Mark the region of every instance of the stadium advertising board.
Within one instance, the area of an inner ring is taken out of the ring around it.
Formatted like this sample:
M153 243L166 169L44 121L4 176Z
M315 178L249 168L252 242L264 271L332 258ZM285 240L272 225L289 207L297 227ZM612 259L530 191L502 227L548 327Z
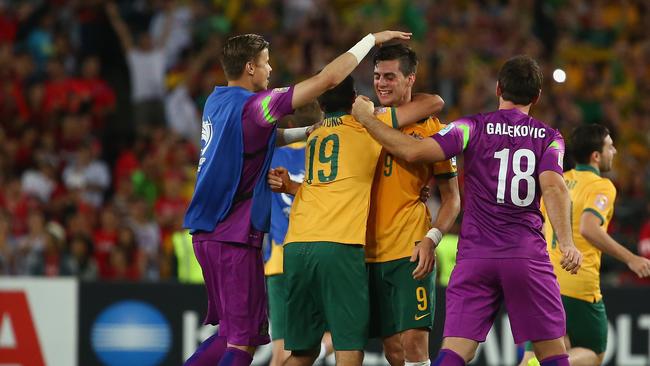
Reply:
M140 365L179 365L192 354L199 344L214 332L215 327L202 325L206 302L205 289L201 285L157 284L122 284L82 283L80 304L79 365ZM609 340L605 366L650 366L650 309L647 305L648 290L638 289L610 289L603 291L610 321ZM501 366L516 365L520 349L515 345L510 332L508 320L504 314L500 314L486 341L480 348L472 365ZM435 328L432 334L430 347L432 355L436 354L440 345L444 315L444 289L438 289ZM372 340L368 346L363 364L371 366L387 365L378 341ZM253 362L255 366L267 365L271 357L271 346L267 345L258 349ZM334 359L331 355L324 364L334 365Z
M78 317L77 300L78 285L75 279L47 279L12 277L0 277L0 365L19 365L42 366L77 365L77 321Z
M79 343L79 355L80 365L130 366L181 365L185 359L183 351L191 344L194 350L201 340L212 334L214 327L201 327L206 304L205 290L203 286L182 285L173 283L81 283Z

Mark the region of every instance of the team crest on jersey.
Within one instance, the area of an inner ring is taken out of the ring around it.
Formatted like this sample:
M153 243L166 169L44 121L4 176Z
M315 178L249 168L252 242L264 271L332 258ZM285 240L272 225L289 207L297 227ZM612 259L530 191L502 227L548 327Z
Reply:
M446 135L451 129L455 127L454 123L451 123L437 133L441 136L442 136Z
M289 89L289 87L283 87L281 88L274 88L272 91L272 93L286 93Z
M382 114L386 112L387 111L387 107L378 107L376 108L375 109L375 114Z
M607 206L608 200L607 196L603 195L604 194L600 194L596 196L595 205L597 207L601 210L605 210Z
M202 121L201 147L201 155L203 155L209 146L212 140L213 136L213 126L211 121L209 117L207 119Z

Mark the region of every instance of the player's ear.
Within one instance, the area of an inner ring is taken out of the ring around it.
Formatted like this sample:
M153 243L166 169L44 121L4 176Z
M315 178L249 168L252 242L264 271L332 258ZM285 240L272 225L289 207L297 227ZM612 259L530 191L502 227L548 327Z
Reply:
M497 97L501 97L502 93L501 87L498 81L497 80L495 92Z
M411 87L414 85L416 79L416 75L413 73L414 74L410 74L407 78L408 82L408 86Z
M601 159L601 153L598 151L594 151L591 153L590 160L590 161L594 162L598 164L600 163Z
M252 61L250 61L245 64L245 71L247 74L252 76L254 73L254 66Z

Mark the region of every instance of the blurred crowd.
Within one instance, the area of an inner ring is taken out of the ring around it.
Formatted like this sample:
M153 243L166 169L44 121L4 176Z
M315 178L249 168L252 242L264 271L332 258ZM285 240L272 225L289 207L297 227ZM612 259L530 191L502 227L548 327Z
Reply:
M0 0L0 274L49 276L72 275L87 280L163 280L177 277L173 238L181 229L183 216L193 188L200 138L202 105L215 85L226 83L217 59L221 41L232 33L262 33L271 43L272 86L290 85L313 74L368 32L384 29L406 29L415 32L411 44L420 57L416 90L439 93L446 101L442 121L496 107L495 80L499 65L513 54L526 53L541 61L545 77L541 101L532 114L567 134L581 123L603 123L611 130L618 152L611 178L619 191L611 234L632 250L650 258L650 32L644 26L650 23L650 4L643 0L485 0L481 1L427 0L144 0L122 1L92 0ZM607 284L639 283L621 263L606 260L602 263ZM359 93L372 96L372 65L367 59L354 73ZM567 76L564 82L553 81L553 70L562 69Z

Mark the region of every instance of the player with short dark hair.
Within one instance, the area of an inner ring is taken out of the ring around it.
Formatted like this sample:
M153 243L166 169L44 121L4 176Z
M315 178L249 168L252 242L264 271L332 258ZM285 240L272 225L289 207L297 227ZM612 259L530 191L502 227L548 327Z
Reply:
M561 270L560 262L562 256L558 247L557 237L549 225L544 226L547 246L558 279L567 321L566 343L568 348L569 362L572 366L593 366L602 364L607 345L608 326L605 306L603 302L600 287L600 269L602 252L609 254L624 263L640 278L650 276L650 260L634 254L613 239L606 231L613 214L616 195L616 188L608 178L602 177L601 173L610 171L616 151L607 128L598 124L578 126L573 132L569 140L568 149L578 165L563 174L568 188L572 204L572 223L576 224L573 237L577 247L585 256L579 274L572 276ZM536 360L527 362L534 356L529 346L521 365L533 364Z
M382 149L373 183L366 246L366 260L368 264L370 305L370 337L382 337L385 356L392 366L424 366L430 364L429 351L429 333L433 326L435 297L435 276L433 272L435 260L435 248L442 236L452 225L460 210L460 199L454 158L434 164L410 163ZM411 101L418 63L416 53L405 44L399 43L380 47L374 56L374 88L381 105L385 107L397 107ZM433 226L439 230L438 240L434 242L419 240L432 228L431 217L426 205L420 200L420 192L434 176L441 195L441 207ZM434 116L428 116L423 120L400 129L402 133L420 138L429 138L445 126Z
M249 34L232 37L224 43L222 59L229 86L215 88L204 106L200 156L195 190L185 217L184 226L191 231L196 256L202 268L209 297L206 323L219 325L219 334L207 339L186 363L191 366L214 365L250 365L255 347L269 342L267 308L261 247L263 234L269 231L271 192L264 178L269 168L276 142L283 144L306 139L307 128L280 130L276 129L276 121L335 86L351 72L376 43L382 43L395 38L408 40L410 33L386 31L365 36L359 43L327 65L320 73L291 87L267 90L270 72L268 43L259 35Z
M565 332L565 319L558 285L547 251L542 231L543 217L539 209L540 193L546 201L550 220L557 234L562 268L575 274L583 258L573 243L569 219L570 203L568 192L562 176L563 140L560 133L528 115L531 107L538 99L541 91L541 72L535 60L525 56L518 56L507 61L500 70L496 90L500 108L493 112L464 117L452 123L431 138L419 140L386 127L372 115L373 105L367 98L358 97L352 113L389 152L408 161L436 162L464 153L465 208L458 248L457 263L447 288L446 315L442 348L433 365L463 366L474 357L479 342L484 342L502 302L508 311L515 343L531 340L543 366L569 366L563 339ZM437 236L430 231L422 240L431 240Z

